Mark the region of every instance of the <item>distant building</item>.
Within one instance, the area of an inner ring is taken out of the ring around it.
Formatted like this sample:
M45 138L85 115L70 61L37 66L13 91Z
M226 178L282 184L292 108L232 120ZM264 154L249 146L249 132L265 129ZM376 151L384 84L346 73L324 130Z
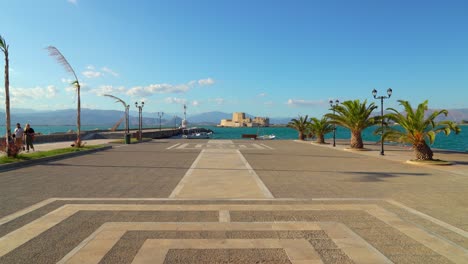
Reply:
M246 118L245 113L241 112L234 112L233 115L232 119L222 119L220 124L217 126L222 127L268 127L269 125L269 118L265 117Z

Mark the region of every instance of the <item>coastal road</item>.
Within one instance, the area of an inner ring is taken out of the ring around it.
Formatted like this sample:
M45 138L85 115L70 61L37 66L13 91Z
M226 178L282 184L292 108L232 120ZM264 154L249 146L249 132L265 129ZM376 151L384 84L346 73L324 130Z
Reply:
M456 159L458 163L451 169L438 169L407 164L392 156L392 149L388 150L388 157L380 157L375 149L364 154L291 141L210 140L155 140L151 142L131 145L117 145L110 150L0 173L0 263L208 263L226 259L233 263L262 262L269 263L464 263L468 258L468 174L463 173L468 166L468 155L445 153L443 159ZM394 148L395 154L405 150Z

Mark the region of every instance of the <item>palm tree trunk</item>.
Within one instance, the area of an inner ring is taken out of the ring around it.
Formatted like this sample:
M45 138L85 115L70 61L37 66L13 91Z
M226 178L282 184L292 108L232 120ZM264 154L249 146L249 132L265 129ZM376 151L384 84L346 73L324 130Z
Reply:
M417 160L432 160L433 158L433 153L431 149L424 140L422 143L417 144L413 145Z
M359 149L364 147L363 141L362 138L361 131L359 130L354 130L356 131L351 131L351 136L350 147L354 149Z
M6 112L5 110L6 118L6 140L7 156L11 156L12 154L10 150L10 144L9 140L11 137L11 127L10 110L10 106L9 85L9 66L8 49L6 49L4 53L5 55L5 100Z
M300 131L299 134L299 140L304 140L305 138L305 134L304 133Z
M80 138L81 132L81 120L80 116L81 110L80 90L80 86L78 83L77 88L77 141L76 145L77 147L81 147L81 136Z
M78 107L77 105L76 120L76 142L75 146L79 148L80 146L81 148L81 104L80 89L80 85L78 82L76 86L77 101Z
M317 136L317 140L316 142L321 144L325 144L324 134L318 134Z

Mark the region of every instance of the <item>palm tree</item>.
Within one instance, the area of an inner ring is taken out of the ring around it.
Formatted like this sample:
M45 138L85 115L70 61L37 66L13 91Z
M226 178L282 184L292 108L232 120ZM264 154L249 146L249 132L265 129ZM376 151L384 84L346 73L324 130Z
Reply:
M359 100L348 100L332 108L331 110L335 110L335 114L330 113L325 115L326 117L330 119L330 123L339 125L348 128L351 132L350 148L355 149L362 149L364 146L362 138L362 131L366 128L371 126L375 124L380 120L380 116L371 117L372 111L378 107L373 103L367 104L367 100L361 103Z
M120 98L110 94L102 94L105 96L110 97L116 100L116 102L119 102L123 104L125 111L125 131L128 135L129 131L129 125L128 121L129 109L129 105L125 104L127 103L121 99Z
M387 128L383 138L390 140L412 144L417 160L433 160L433 153L426 141L429 141L430 145L434 143L437 133L444 132L447 136L453 130L457 135L461 130L454 121L434 121L438 116L443 114L447 117L448 111L444 109L435 111L426 118L425 117L425 113L428 109L428 100L418 105L418 106L415 112L408 101L398 100L398 102L405 108L405 113L403 114L392 108L387 108L391 113L387 114L386 118L397 123L402 127L404 131L398 130L397 128L391 127Z
M11 156L10 146L9 144L9 140L11 136L11 129L10 108L9 86L9 46L6 42L4 38L0 35L0 50L4 53L5 59L5 102L6 112L5 110L6 118L6 137L5 135L6 144L7 156Z
M71 73L75 77L75 81L71 83L72 85L76 87L77 91L77 138L75 144L76 147L80 147L82 146L80 134L81 134L81 120L80 116L81 112L80 88L80 84L76 74L75 73L75 72L64 56L62 54L57 48L53 46L50 46L46 48L49 52L49 55L56 58L57 62L63 66L67 72Z
M308 127L313 133L317 138L317 143L323 144L325 143L325 139L324 138L325 134L329 133L333 131L333 126L328 120L325 116L320 119L313 117L310 120Z
M299 140L304 140L306 135L308 120L308 115L304 116L306 117L300 116L299 115L299 119L292 119L286 126L294 129L297 130L299 134L298 135Z

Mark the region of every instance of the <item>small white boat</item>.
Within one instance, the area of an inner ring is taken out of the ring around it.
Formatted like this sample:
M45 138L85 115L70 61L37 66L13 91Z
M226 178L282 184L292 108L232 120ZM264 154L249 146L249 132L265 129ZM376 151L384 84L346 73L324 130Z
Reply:
M256 137L257 140L272 140L276 138L277 137L273 134L269 134L271 135L261 135Z
M194 133L186 134L182 135L183 138L188 139L207 139L211 138L212 134L211 132L197 132L199 133Z

